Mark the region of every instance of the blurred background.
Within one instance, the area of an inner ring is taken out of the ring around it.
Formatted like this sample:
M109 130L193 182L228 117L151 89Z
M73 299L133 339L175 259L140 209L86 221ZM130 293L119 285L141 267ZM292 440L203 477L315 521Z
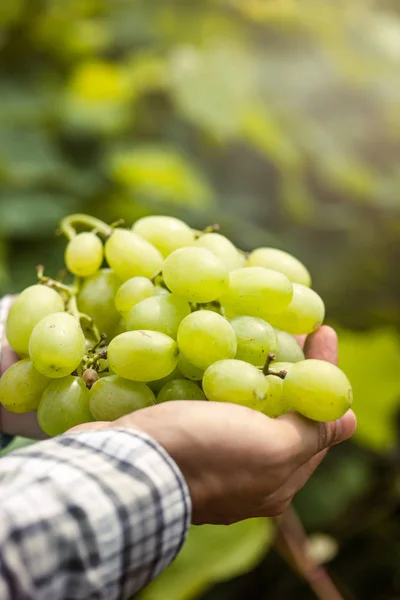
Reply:
M72 212L88 212L111 222L121 217L130 222L148 213L171 214L185 219L196 228L219 222L223 233L245 250L270 244L288 250L305 262L313 273L315 288L326 300L329 322L340 330L341 364L353 383L359 428L354 441L332 451L309 484L296 498L295 507L310 536L312 554L325 565L345 599L399 600L400 596L400 462L398 416L400 392L400 78L400 6L395 0L181 0L12 0L0 2L0 293L20 290L35 281L35 266L42 262L53 276L62 266L64 242L53 234L61 217ZM268 600L283 599L310 600L315 597L301 576L288 566L278 549L275 523L267 520L252 520L235 526L194 528L179 559L141 595L141 600Z

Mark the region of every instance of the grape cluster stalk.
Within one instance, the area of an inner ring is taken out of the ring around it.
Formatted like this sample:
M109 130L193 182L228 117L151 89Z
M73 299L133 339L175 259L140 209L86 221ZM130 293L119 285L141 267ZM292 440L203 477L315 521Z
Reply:
M168 216L150 216L139 219L130 229L120 222L109 225L91 216L78 214L64 218L59 231L66 236L65 267L74 279L70 285L45 275L43 266L37 269L37 281L18 296L10 311L7 324L7 339L21 359L8 369L0 381L0 403L9 410L18 413L36 410L40 426L50 436L61 434L73 426L93 420L111 421L129 413L158 403L183 399L241 404L274 419L288 411L296 411L314 421L330 421L340 418L352 404L352 388L345 374L335 366L319 360L306 360L295 335L314 333L322 324L326 315L323 300L312 288L310 272L298 259L282 250L264 247L245 254L214 226L200 233L179 219Z

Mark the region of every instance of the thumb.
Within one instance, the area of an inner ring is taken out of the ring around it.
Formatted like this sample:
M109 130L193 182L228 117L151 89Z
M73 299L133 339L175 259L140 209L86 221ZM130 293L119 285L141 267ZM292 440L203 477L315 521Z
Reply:
M98 421L94 422L90 422L79 425L71 428L64 433L75 433L91 431L106 429L111 426L111 422L103 421Z
M350 438L356 432L357 422L355 414L352 410L348 410L345 415L336 421L322 423L309 420L294 412L288 413L277 418L276 421L279 422L280 434L287 444L289 451L288 461L292 460L295 465L299 466L310 460L314 455L331 446L342 442Z

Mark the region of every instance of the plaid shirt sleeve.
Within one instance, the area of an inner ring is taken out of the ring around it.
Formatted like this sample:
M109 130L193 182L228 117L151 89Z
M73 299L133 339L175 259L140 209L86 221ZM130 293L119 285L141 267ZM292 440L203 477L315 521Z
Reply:
M185 540L190 521L191 507L188 489L181 472L166 452L152 438L132 430L109 429L63 435L12 453L0 460L0 599L5 600L128 600L173 561Z

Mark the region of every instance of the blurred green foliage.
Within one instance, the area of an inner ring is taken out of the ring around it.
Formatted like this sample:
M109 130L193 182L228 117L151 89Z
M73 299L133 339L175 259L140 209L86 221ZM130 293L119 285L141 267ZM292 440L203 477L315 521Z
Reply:
M93 0L14 0L0 3L0 292L17 291L34 280L34 266L42 262L53 275L61 268L63 241L53 235L61 217L73 211L90 212L110 221L123 217L128 221L155 211L180 216L199 228L214 222L243 249L272 244L293 252L307 263L314 275L315 287L326 299L329 318L341 328L341 364L353 381L359 424L357 443L333 454L298 498L298 507L310 530L322 529L337 537L343 546L333 566L358 598L391 598L400 593L394 567L400 556L399 535L394 523L399 487L394 468L398 444L400 288L400 202L399 198L400 102L400 13L395 1L332 0ZM214 535L200 528L193 533L179 560L144 594L145 598L194 598L217 581L243 573L260 560L272 535L265 522L256 528L253 522ZM271 592L267 597L308 598L307 593L287 578L287 589L269 578L270 568L217 590L218 598L234 599L251 589L252 581ZM347 572L348 548L364 557L365 568ZM368 551L378 540L389 550L370 565ZM379 511L368 510L369 494L379 499ZM355 506L364 523L348 525ZM375 594L366 570L380 582L379 594ZM214 541L222 562L207 554Z

